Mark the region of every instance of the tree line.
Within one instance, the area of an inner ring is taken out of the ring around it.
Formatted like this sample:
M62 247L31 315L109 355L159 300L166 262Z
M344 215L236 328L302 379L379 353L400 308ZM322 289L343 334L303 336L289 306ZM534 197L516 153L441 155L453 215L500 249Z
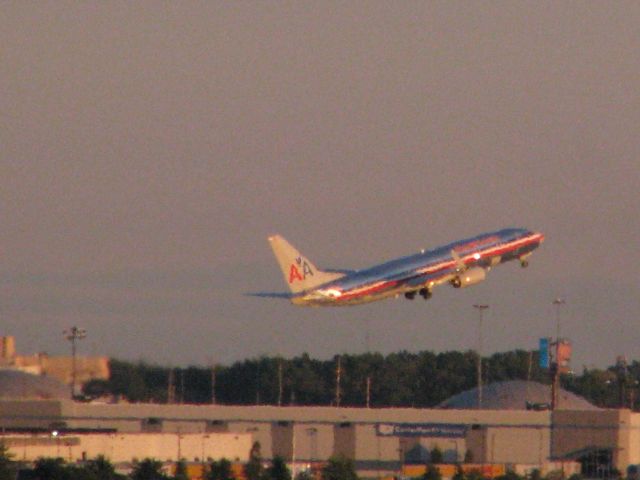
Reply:
M108 381L92 381L83 387L88 398L104 395L118 396L133 402L165 403L171 399L179 403L200 404L212 403L240 405L327 405L385 407L433 407L452 396L477 386L477 355L474 351L433 353L429 351L414 353L402 351L385 355L379 353L345 354L326 360L313 359L307 354L288 359L276 356L263 356L236 362L229 366L173 368L140 362L135 363L114 359L110 361L111 375ZM622 369L617 365L602 369L585 369L580 373L562 375L561 382L563 387L601 407L638 406L635 394L640 376L640 364L635 361ZM483 358L484 383L511 380L532 380L544 383L550 383L548 370L540 368L538 351L516 350L494 354Z

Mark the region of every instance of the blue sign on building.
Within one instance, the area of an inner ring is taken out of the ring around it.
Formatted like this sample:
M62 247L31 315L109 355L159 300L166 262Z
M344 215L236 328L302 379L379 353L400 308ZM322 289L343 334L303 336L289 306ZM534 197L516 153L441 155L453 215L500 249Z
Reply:
M549 338L540 338L539 345L539 366L542 368L549 368Z
M378 436L427 437L454 438L464 438L467 431L467 426L459 424L412 423L390 423L388 424L377 424L376 428Z

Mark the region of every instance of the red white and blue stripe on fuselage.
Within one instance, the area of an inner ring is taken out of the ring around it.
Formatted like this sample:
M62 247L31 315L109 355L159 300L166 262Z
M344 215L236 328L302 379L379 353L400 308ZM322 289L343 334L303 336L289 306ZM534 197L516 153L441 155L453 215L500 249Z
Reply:
M347 273L342 277L309 290L293 294L289 297L292 303L302 305L354 305L378 300L393 296L404 295L408 298L412 298L418 293L426 299L430 297L432 288L443 283L449 283L457 287L471 285L484 279L485 272L495 265L518 258L522 265L526 267L528 257L544 240L544 235L526 229L518 228L508 228L458 241L430 250L392 260L366 269Z

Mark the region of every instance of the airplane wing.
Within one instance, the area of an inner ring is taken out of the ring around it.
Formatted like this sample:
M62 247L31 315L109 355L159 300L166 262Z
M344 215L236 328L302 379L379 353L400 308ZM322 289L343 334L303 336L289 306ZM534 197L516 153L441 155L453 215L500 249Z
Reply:
M451 249L451 254L456 264L456 273L460 273L466 270L466 266L459 255L455 250L456 249Z

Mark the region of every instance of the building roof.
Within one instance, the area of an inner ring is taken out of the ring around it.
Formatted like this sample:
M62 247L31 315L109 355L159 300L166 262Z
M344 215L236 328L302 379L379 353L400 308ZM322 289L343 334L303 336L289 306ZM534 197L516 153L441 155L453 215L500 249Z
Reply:
M45 376L35 375L17 370L11 369L0 369L0 398L5 399L23 399L27 398L32 399L61 399L70 398L70 391L64 384L53 378Z
M548 408L551 401L551 387L537 382L518 380L491 383L482 388L482 408L489 410L514 410L543 409ZM456 395L439 404L437 408L450 409L476 409L478 402L478 390L475 388ZM560 410L597 410L598 408L583 398L561 388L558 397L558 404L556 408Z

